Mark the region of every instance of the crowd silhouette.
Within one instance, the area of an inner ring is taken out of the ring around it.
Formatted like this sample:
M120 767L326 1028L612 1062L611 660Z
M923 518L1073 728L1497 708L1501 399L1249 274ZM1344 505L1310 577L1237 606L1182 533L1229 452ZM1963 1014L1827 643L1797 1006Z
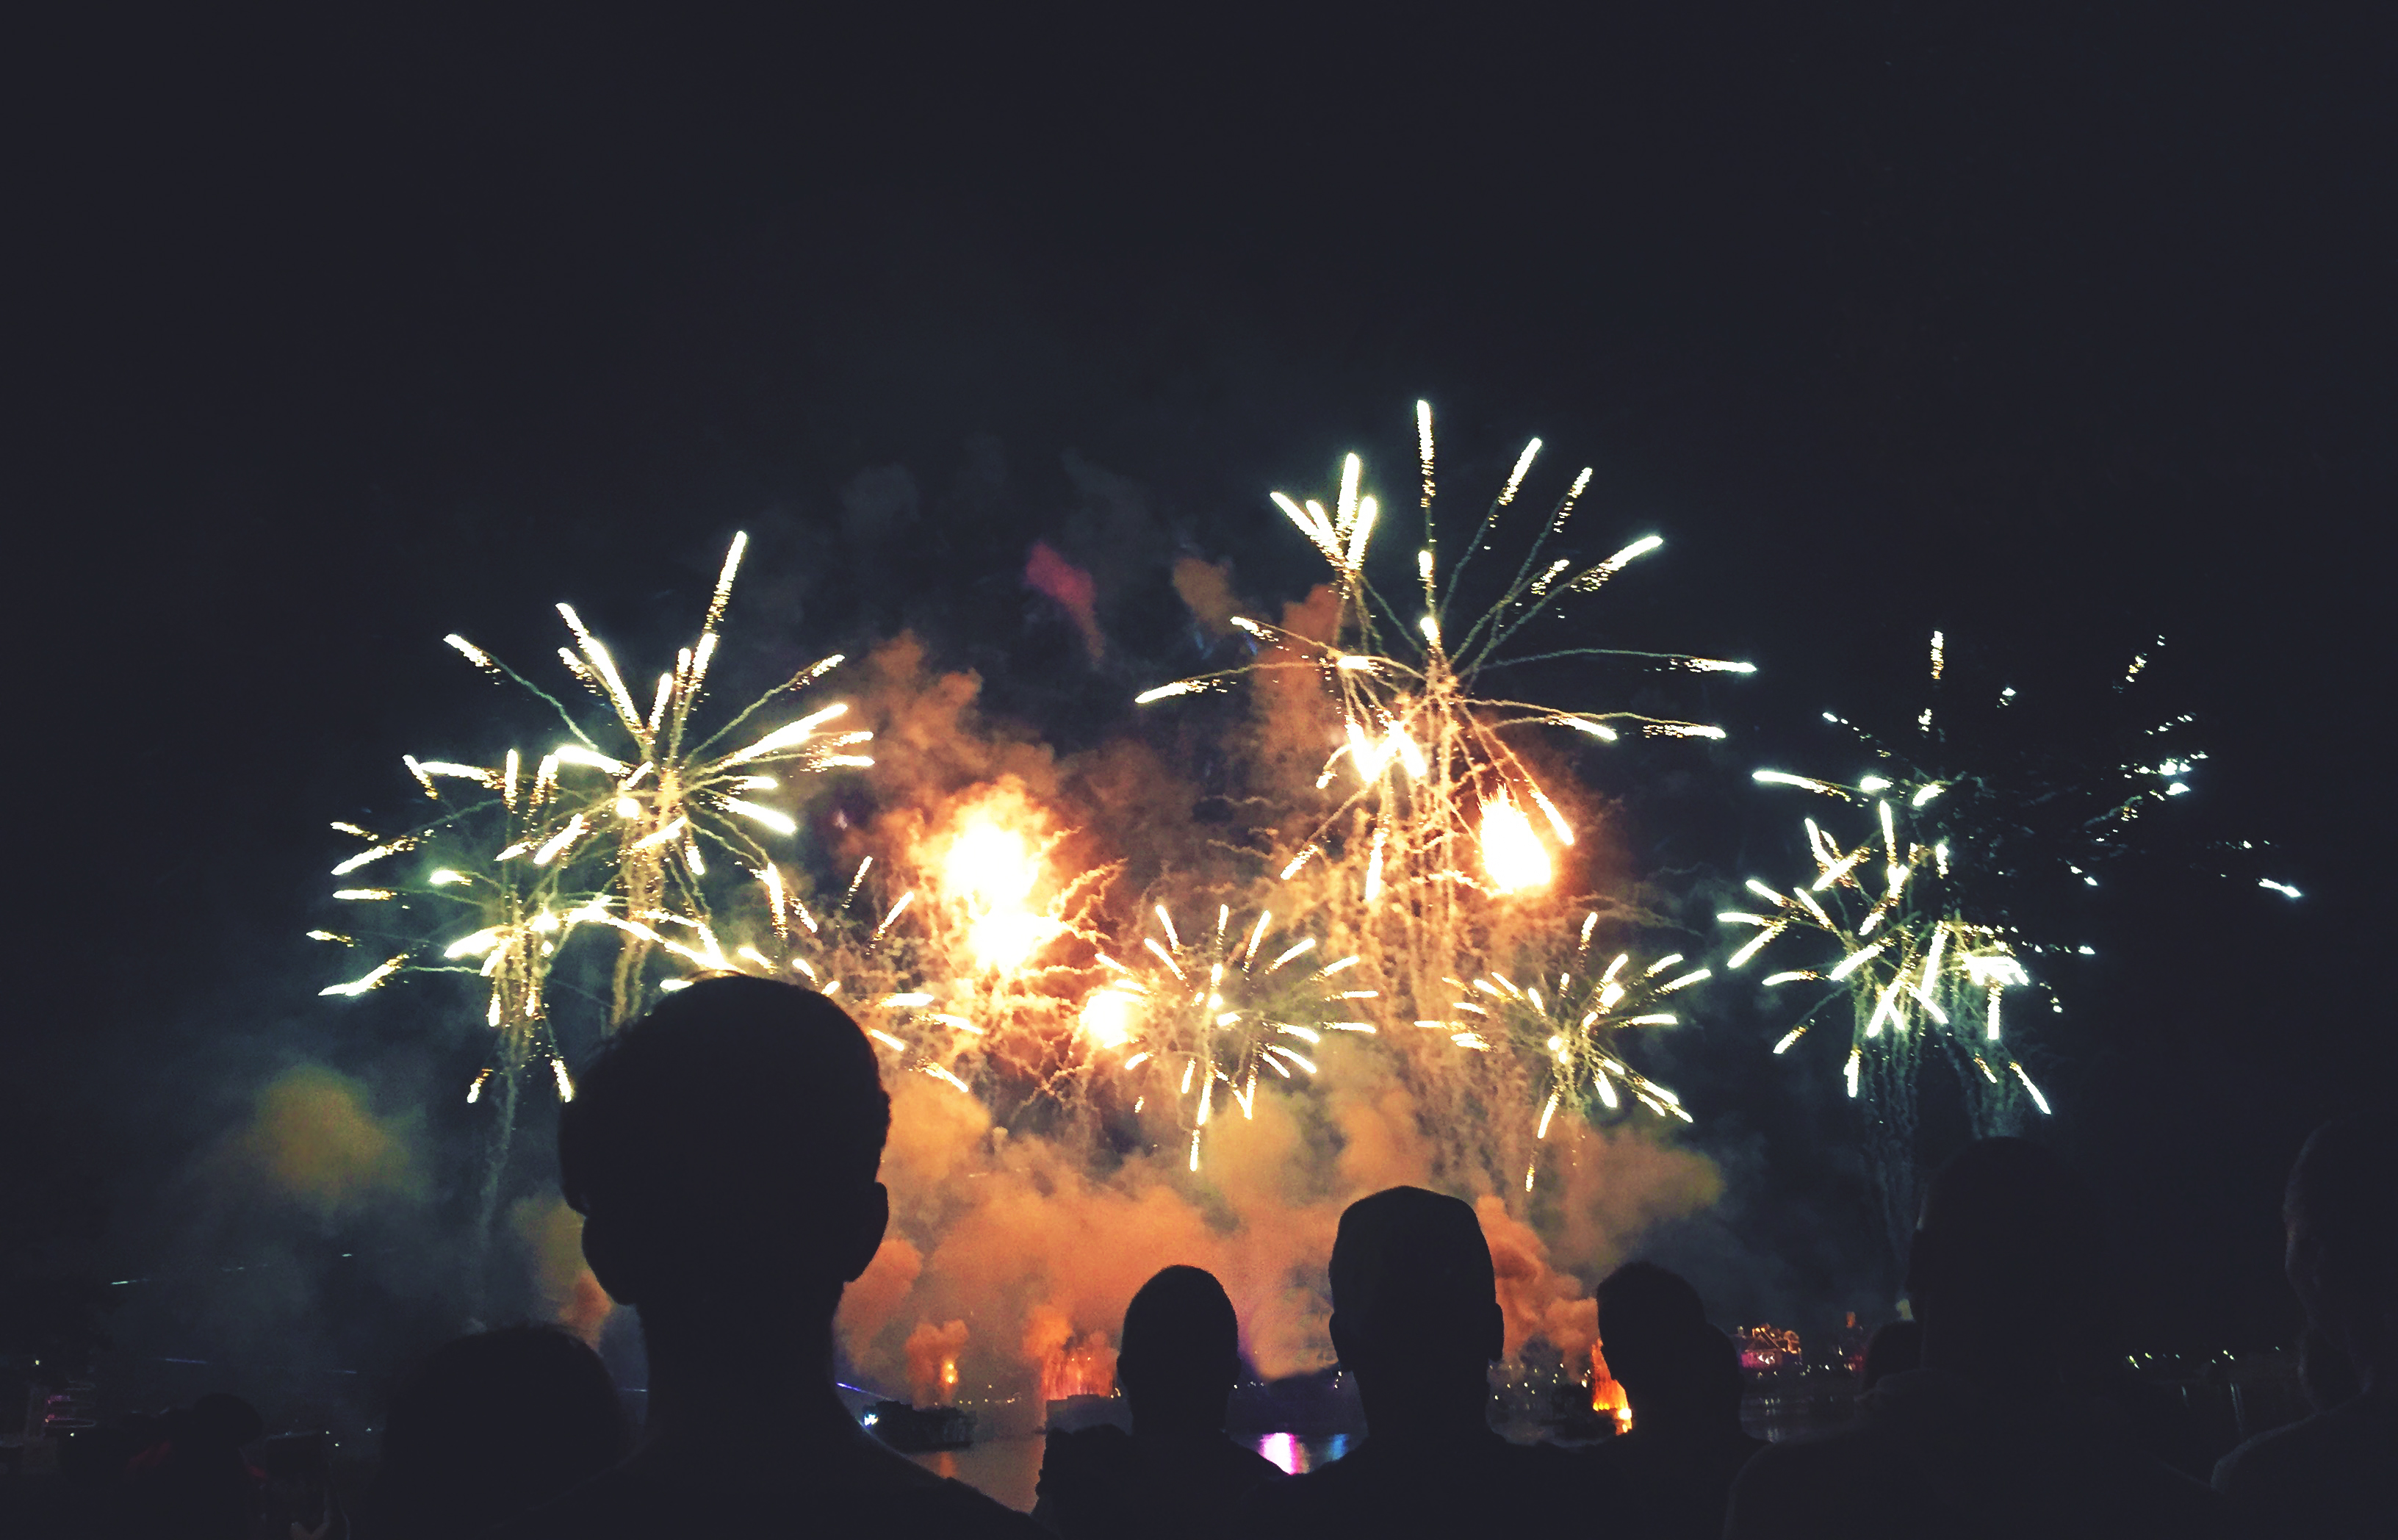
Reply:
M1122 1322L1119 1383L1131 1425L1050 1433L1030 1517L908 1459L862 1428L833 1385L833 1315L884 1238L890 1206L877 1175L891 1113L869 1043L831 1000L795 986L725 974L694 983L611 1040L585 1070L559 1128L559 1172L589 1265L613 1298L637 1311L651 1370L646 1424L635 1442L599 1356L559 1329L522 1326L461 1338L430 1354L389 1406L377 1478L349 1513L326 1495L270 1521L262 1495L274 1479L242 1454L263 1425L246 1402L212 1397L157 1425L148 1444L110 1456L105 1520L78 1533L293 1540L775 1535L1182 1537L1535 1535L1777 1538L2398 1535L2398 1425L2391 1371L2398 1347L2398 1158L2388 1120L2347 1119L2317 1130L2296 1163L2285 1197L2286 1273L2308 1323L2304 1374L2314 1414L2240 1445L2205 1475L2125 1379L2104 1223L2094 1194L2054 1154L2018 1139L1984 1139L1955 1155L1930 1182L1906 1274L1915 1317L1879 1331L1865 1354L1855 1420L1837 1432L1769 1445L1743 1430L1740 1358L1689 1282L1648 1262L1621 1266L1596 1288L1597 1331L1633 1412L1630 1432L1581 1448L1509 1441L1491 1426L1489 1372L1505 1337L1491 1254L1472 1206L1449 1195L1399 1186L1357 1200L1341 1214L1329 1264L1331 1340L1364 1412L1366 1438L1330 1463L1290 1476L1226 1436L1227 1409L1242 1367L1235 1309L1216 1277L1193 1266L1167 1266L1136 1293Z

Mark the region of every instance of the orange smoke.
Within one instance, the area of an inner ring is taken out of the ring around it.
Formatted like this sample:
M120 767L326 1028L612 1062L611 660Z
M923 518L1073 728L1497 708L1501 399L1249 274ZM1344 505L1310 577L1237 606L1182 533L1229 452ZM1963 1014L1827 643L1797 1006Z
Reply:
M1584 1292L1579 1278L1553 1268L1545 1244L1530 1227L1508 1213L1502 1199L1486 1194L1475 1201L1476 1215L1492 1255L1497 1292L1505 1323L1504 1354L1513 1358L1531 1338L1544 1339L1569 1360L1596 1338L1596 1301Z
M853 1358L863 1358L877 1335L893 1317L921 1275L923 1259L918 1248L900 1236L886 1235L865 1272L844 1289L836 1322Z
M1622 1385L1612 1377L1601 1350L1601 1344L1594 1337L1589 1351L1591 1369L1592 1407L1595 1412L1613 1416L1617 1434L1629 1432L1633 1428L1634 1417L1627 1396Z
M1231 562L1210 563L1193 556L1179 557L1172 569L1172 584L1194 619L1209 637L1219 638L1231 633L1230 620L1241 608L1231 585Z
M1038 1368L1043 1400L1058 1400L1079 1395L1109 1396L1114 1393L1116 1353L1106 1331L1096 1330L1077 1339L1068 1316L1049 1306L1040 1306L1031 1311L1022 1343L1023 1355Z
M531 1264L535 1286L554 1320L596 1345L614 1304L585 1263L581 1249L582 1217L559 1198L525 1198L511 1207L511 1223Z
M615 1304L590 1271L584 1269L572 1281L570 1297L559 1304L558 1322L587 1344L597 1346Z
M960 1318L937 1326L929 1321L921 1321L906 1341L905 1351L911 1389L916 1401L923 1404L949 1405L958 1382L957 1360L969 1337L968 1326Z

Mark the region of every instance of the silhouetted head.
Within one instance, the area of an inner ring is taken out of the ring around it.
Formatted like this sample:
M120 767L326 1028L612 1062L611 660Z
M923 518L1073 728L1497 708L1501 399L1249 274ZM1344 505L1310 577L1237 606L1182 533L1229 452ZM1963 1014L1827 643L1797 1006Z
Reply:
M1703 1425L1736 1425L1742 1391L1737 1352L1727 1338L1707 1322L1700 1296L1688 1281L1653 1263L1633 1262L1610 1274L1596 1290L1599 1335L1609 1371L1623 1386L1633 1411L1636 1429L1657 1431Z
M2114 1281L2096 1203L2088 1187L2053 1153L2021 1139L1997 1138L1973 1142L1941 1168L1930 1184L1910 1254L1906 1283L1923 1328L1926 1364L1960 1368L1969 1356L1992 1365L2011 1362L2027 1372L2086 1368L2111 1350L2116 1313Z
M1891 1374L1906 1372L1921 1367L1921 1324L1912 1319L1898 1319L1884 1324L1874 1331L1866 1349L1860 1373L1863 1389L1870 1389Z
M774 980L721 974L694 982L611 1039L581 1074L575 1096L562 1111L558 1141L566 1201L585 1216L582 1248L600 1281L616 1300L637 1305L654 1350L663 1326L669 1334L793 1324L823 1337L844 1286L869 1265L888 1223L887 1195L876 1178L890 1115L872 1047L850 1018L822 995Z
M2391 1371L2398 1348L2398 1198L2393 1198L2391 1172L2398 1171L2398 1127L2390 1120L2351 1115L2322 1126L2309 1138L2290 1173L2284 1197L2285 1272L2311 1324L2329 1344L2345 1353L2368 1382Z
M263 1418L254 1406L240 1397L222 1392L203 1396L191 1406L186 1417L189 1433L195 1442L222 1448L238 1448L260 1438L264 1429Z
M1356 1376L1370 1431L1377 1437L1481 1427L1489 1394L1487 1366L1502 1352L1504 1330L1489 1250L1472 1207L1456 1198L1412 1187L1397 1187L1352 1203L1340 1221L1329 1269L1334 1308L1329 1327L1340 1360Z
M1145 1283L1130 1303L1124 1319L1116 1375L1128 1403L1136 1432L1194 1432L1221 1430L1229 1397L1240 1371L1237 1316L1216 1277L1194 1266L1165 1267Z
M457 1338L432 1352L401 1386L387 1414L373 1504L401 1536L474 1533L555 1497L611 1466L625 1455L628 1432L613 1379L593 1349L560 1328L528 1324Z

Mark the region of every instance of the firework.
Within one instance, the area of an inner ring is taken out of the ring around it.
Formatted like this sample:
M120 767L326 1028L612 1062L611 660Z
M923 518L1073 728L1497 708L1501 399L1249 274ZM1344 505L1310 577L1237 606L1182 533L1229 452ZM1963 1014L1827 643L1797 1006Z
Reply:
M1843 1002L1850 1032L1839 1072L1845 1091L1871 1113L1873 1153L1895 1246L1912 1226L1916 1077L1925 1046L1943 1047L1960 1072L1978 1131L2009 1132L2027 1115L2049 1115L2052 1104L2020 1062L2009 992L2030 992L2055 1015L2063 1006L2034 977L2030 964L2042 955L2090 950L2027 936L2019 916L2054 910L2061 894L2098 885L2098 871L2133 849L2135 819L2182 794L2203 754L2172 747L2191 723L2186 715L2115 732L2099 755L2072 759L2053 748L2065 734L2033 730L2030 709L2012 687L1977 691L1959 676L1943 634L1933 632L1929 654L1933 699L1900 735L1882 739L1827 711L1825 720L1851 732L1878 764L1851 783L1766 769L1755 780L1807 792L1830 805L1802 824L1813 872L1781 886L1748 880L1757 906L1721 912L1719 922L1748 931L1723 962L1727 972L1759 965L1770 990L1813 989L1815 1001L1772 1046L1776 1056L1792 1050ZM2098 702L2100 709L2139 680L2149 659L2141 655Z
M1719 912L1718 923L1753 931L1723 962L1727 971L1743 970L1787 935L1831 946L1809 966L1769 972L1765 986L1831 985L1816 1007L1774 1044L1775 1055L1785 1053L1810 1032L1816 1015L1835 999L1851 1003L1853 1032L1842 1073L1850 1097L1857 1097L1879 1073L1897 1076L1908 1093L1916 1046L1929 1033L1952 1046L2001 1097L2013 1087L1999 1072L2007 1070L2046 1113L2046 1102L2009 1055L2003 1029L2003 992L2033 985L2012 928L1975 922L1961 904L1972 852L1953 848L1945 831L1919 826L1920 814L1946 790L1940 782L1911 783L1867 776L1852 786L1760 770L1759 782L1798 786L1864 814L1862 838L1853 845L1811 816L1803 820L1815 874L1781 889L1752 878L1746 885L1760 908Z
M923 1073L962 1093L968 1092L964 1058L986 1033L965 1011L973 1006L969 993L932 976L920 933L908 921L915 912L917 891L911 887L888 901L880 900L868 880L877 862L869 856L861 861L837 899L813 910L774 864L764 865L756 875L770 926L759 939L717 950L725 967L803 984L837 1000L856 1020L882 1056L904 1073ZM713 930L699 927L714 947Z
M788 837L797 830L791 814L757 799L783 789L775 769L801 775L872 763L854 750L872 738L870 732L832 730L848 708L837 701L745 741L741 730L772 703L813 686L843 660L838 653L802 669L701 738L694 726L748 537L738 533L730 546L698 637L658 679L647 711L640 707L609 652L568 603L557 606L577 646L558 650L564 668L609 710L598 728L587 728L556 698L460 636L445 639L468 660L496 676L514 679L555 708L573 736L541 761L536 778L557 801L564 817L537 842L522 842L503 854L546 866L605 848L612 858L623 911L609 1025L619 1025L639 1008L642 965L663 944L657 926L706 916L709 848L755 872L770 858L752 828Z
M556 1060L557 1048L548 1025L547 981L562 949L575 928L607 917L604 898L577 885L569 865L521 858L554 835L560 823L553 781L522 775L522 755L511 750L498 768L402 758L411 775L439 808L436 817L398 835L384 836L346 821L331 827L366 844L332 868L331 875L354 884L363 872L384 885L338 887L334 898L358 907L359 920L343 932L313 931L313 939L387 954L364 975L322 988L320 995L356 997L409 973L473 974L485 980L484 1021L494 1036L492 1061L472 1080L466 1099L478 1101L495 1073L510 1077L537 1057Z
M2184 795L2204 753L2173 747L2192 723L2187 714L2117 733L2099 755L2078 759L2025 747L2028 709L2011 686L1972 697L1950 666L1946 638L1935 630L1929 650L1933 700L1916 716L1910 732L1884 740L1827 711L1825 720L1852 733L1881 767L1851 784L1763 769L1756 781L1798 789L1832 802L1854 823L1844 835L1808 817L1803 826L1816 874L1782 891L1752 879L1748 886L1768 907L1722 914L1723 923L1755 928L1726 964L1739 969L1787 932L1833 941L1837 954L1809 968L1769 975L1768 984L1839 983L1854 1006L1856 1029L1843 1074L1855 1096L1878 1047L1911 1042L1928 1032L1954 1045L2001 1103L2019 1087L2043 1114L2049 1104L2008 1052L2004 991L2035 986L2025 957L2068 948L2028 939L2012 915L2054 905L2055 890L2098 886L2099 871L2132 849L2135 822L2146 810ZM2129 691L2150 663L2148 653L2135 655L2109 695ZM1809 1029L1804 1020L1774 1047L1784 1053Z
M1329 642L1242 616L1232 621L1263 649L1249 666L1169 683L1138 697L1142 703L1220 688L1256 669L1300 669L1317 677L1338 713L1337 739L1315 783L1340 799L1301 841L1282 872L1287 881L1317 860L1346 857L1360 872L1360 899L1370 908L1405 893L1396 950L1424 964L1410 983L1426 999L1446 959L1473 952L1458 897L1538 893L1553 882L1556 851L1575 843L1575 829L1515 745L1521 730L1545 727L1612 743L1625 734L1722 738L1720 727L1624 710L1569 710L1489 691L1485 676L1502 668L1549 661L1614 658L1694 672L1754 672L1751 665L1684 655L1555 643L1562 601L1590 595L1664 542L1650 534L1596 561L1545 556L1565 530L1592 475L1585 467L1548 512L1493 603L1468 620L1459 599L1462 579L1522 491L1542 445L1530 442L1446 578L1439 567L1430 407L1418 402L1423 529L1411 593L1394 599L1367 577L1371 541L1381 519L1376 499L1360 492L1361 461L1347 456L1332 507L1274 493L1273 499L1330 566L1340 610Z
M1616 1047L1625 1034L1638 1029L1668 1028L1680 1024L1679 1001L1674 998L1712 976L1677 952L1638 965L1624 952L1594 970L1591 943L1599 917L1595 911L1585 915L1568 966L1523 984L1494 969L1456 984L1458 996L1445 1017L1417 1024L1447 1031L1456 1045L1469 1048L1509 1047L1528 1061L1546 1066L1534 1137L1544 1141L1557 1114L1586 1117L1620 1110L1626 1096L1657 1116L1693 1121L1677 1094L1629 1068ZM1532 1190L1537 1161L1527 1165L1524 1188Z
M1156 927L1123 962L1102 951L1097 959L1110 979L1087 998L1080 1016L1079 1032L1094 1056L1115 1056L1118 1070L1143 1087L1136 1111L1152 1096L1173 1099L1189 1141L1189 1169L1198 1170L1205 1129L1229 1105L1252 1117L1261 1073L1286 1081L1316 1075L1315 1049L1327 1032L1375 1034L1375 1024L1362 1018L1377 992L1352 987L1359 957L1322 958L1316 936L1275 932L1271 911L1235 924L1231 907L1219 904L1213 923L1186 935L1165 904L1153 908Z

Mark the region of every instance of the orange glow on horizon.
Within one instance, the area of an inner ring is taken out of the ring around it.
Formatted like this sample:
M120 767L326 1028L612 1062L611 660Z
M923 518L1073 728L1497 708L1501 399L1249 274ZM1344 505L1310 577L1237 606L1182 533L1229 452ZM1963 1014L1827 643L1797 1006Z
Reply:
M1615 1432L1620 1435L1631 1431L1634 1425L1633 1412L1623 1385L1612 1377L1601 1350L1601 1344L1595 1338L1590 1348L1592 1407L1595 1412L1612 1416L1616 1424Z

